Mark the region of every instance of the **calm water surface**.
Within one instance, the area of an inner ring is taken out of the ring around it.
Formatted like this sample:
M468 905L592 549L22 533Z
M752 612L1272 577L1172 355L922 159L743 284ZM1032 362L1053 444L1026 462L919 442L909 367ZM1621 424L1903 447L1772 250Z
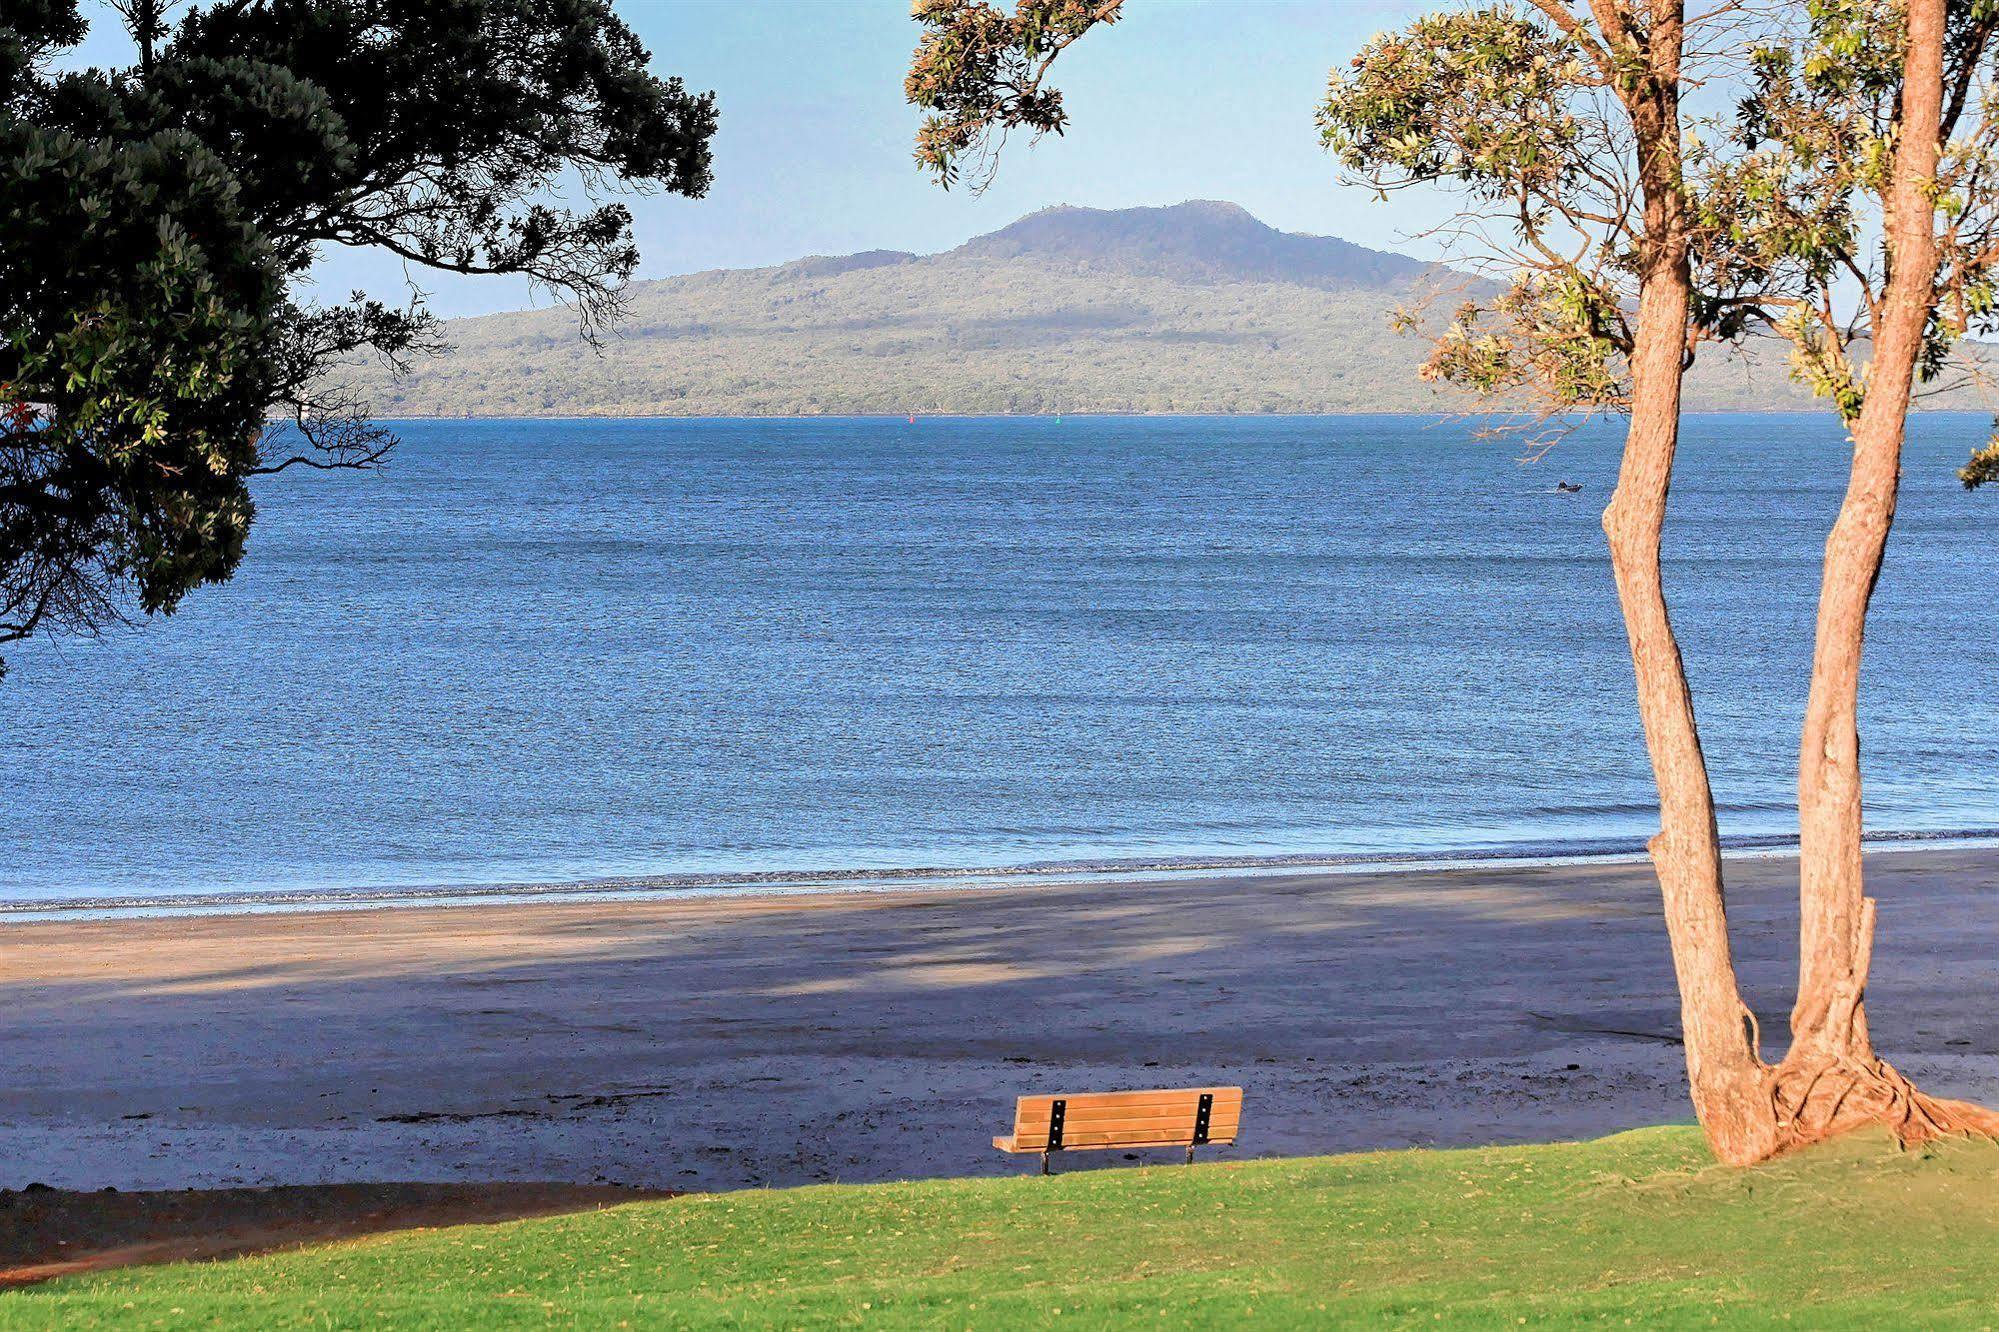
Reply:
M98 641L16 646L0 697L0 901L814 870L1628 845L1654 827L1622 636L1597 521L1615 470L1616 429L1592 429L1535 467L1457 424L1402 418L1070 419L414 423L385 475L285 477L265 485L250 557L233 585L196 593L180 615ZM1843 440L1824 416L1695 418L1668 538L1673 586L1729 834L1787 833L1818 553L1844 478ZM1916 834L1999 826L1999 610L1990 598L1999 500L1963 494L1951 477L1984 421L1934 416L1921 421L1870 642L1864 716L1872 827Z

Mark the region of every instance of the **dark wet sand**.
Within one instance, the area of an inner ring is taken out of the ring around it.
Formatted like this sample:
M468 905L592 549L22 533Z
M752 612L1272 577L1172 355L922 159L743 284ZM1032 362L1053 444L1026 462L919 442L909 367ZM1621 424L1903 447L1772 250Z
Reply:
M1248 1090L1239 1155L1572 1138L1687 1117L1669 958L1648 869L1602 864L653 902L629 901L6 924L0 939L0 1186L142 1189L386 1181L561 1181L698 1189L1016 1171L1032 1166L991 1149L1018 1093L1238 1082ZM1999 1100L1999 851L1915 850L1875 856L1871 883L1882 904L1871 1011L1881 1048L1935 1092ZM1794 971L1794 862L1773 858L1732 861L1733 910L1744 978L1767 1032L1780 1037Z

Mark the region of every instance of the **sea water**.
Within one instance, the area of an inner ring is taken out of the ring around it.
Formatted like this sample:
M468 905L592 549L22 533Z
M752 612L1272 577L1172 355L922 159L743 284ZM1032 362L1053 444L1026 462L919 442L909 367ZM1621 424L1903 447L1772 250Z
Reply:
M1599 516L1615 478L1619 428L1582 429L1538 461L1460 421L1403 417L1049 418L410 422L385 472L269 477L242 572L165 618L88 641L51 638L12 646L0 692L0 901L15 907L107 899L261 900L266 894L570 884L634 876L653 888L824 882L895 873L1279 863L1631 850L1657 825ZM1667 570L1726 833L1747 844L1780 842L1794 826L1795 759L1821 547L1844 486L1847 445L1828 415L1691 417L1673 496ZM1925 416L1915 425L1900 513L1871 623L1863 702L1868 825L1880 835L1985 834L1999 824L1999 611L1993 596L1999 496L1963 492L1952 473L1987 427L1975 416Z

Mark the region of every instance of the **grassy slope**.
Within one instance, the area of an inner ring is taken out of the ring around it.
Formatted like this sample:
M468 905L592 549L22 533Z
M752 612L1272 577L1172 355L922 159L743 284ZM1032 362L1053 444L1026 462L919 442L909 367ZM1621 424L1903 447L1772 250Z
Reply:
M1999 1147L1954 1143L1927 1154L1898 1154L1882 1139L1855 1140L1748 1174L1712 1168L1693 1130L1656 1128L1582 1145L1382 1154L972 1180L699 1196L566 1217L382 1237L235 1262L124 1270L0 1295L0 1327L277 1326L495 1327L564 1325L1203 1326L1357 1323L1739 1325L1791 1320L1801 1326L1990 1326L1999 1318Z

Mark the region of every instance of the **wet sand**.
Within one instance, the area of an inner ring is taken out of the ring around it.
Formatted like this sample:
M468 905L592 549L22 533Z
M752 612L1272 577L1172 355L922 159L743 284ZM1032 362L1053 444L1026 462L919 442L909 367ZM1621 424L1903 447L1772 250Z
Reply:
M1688 1117L1668 953L1648 869L1598 864L664 901L635 900L4 924L0 942L0 1188L167 1189L394 1181L554 1181L691 1189L1027 1171L1034 1163L993 1151L1017 1093L1227 1083L1247 1088L1239 1156L1571 1138ZM1881 911L1871 1010L1881 1048L1933 1091L1999 1101L1999 851L1913 850L1875 855L1870 868ZM1746 985L1767 1033L1781 1038L1794 970L1795 863L1771 857L1732 861L1734 930Z

